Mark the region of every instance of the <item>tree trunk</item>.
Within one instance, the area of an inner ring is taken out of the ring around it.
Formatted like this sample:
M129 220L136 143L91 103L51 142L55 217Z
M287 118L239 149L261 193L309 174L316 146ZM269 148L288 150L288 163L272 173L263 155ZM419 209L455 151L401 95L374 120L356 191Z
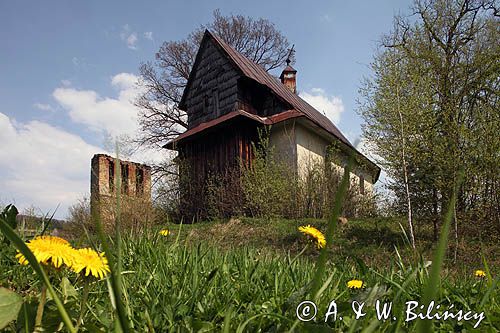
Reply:
M436 242L438 238L438 210L437 191L435 187L433 189L433 214L432 218L433 222L433 238L434 242Z
M455 263L457 259L458 249L458 228L457 213L456 204L454 207L454 228L455 246L454 257L454 261Z
M415 240L413 228L412 213L411 199L410 194L408 180L408 175L406 163L405 152L405 141L404 132L403 119L402 114L399 107L399 88L400 87L396 86L397 104L397 110L399 115L401 126L402 150L402 158L404 177L405 183L405 187L407 199L408 222L409 226L411 244L414 250L415 248Z

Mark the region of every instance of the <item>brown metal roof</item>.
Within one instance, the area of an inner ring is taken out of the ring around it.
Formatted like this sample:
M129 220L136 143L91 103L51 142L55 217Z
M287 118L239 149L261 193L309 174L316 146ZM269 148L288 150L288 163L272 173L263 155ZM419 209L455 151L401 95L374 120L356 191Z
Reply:
M318 111L297 95L292 92L277 79L267 72L259 65L250 60L238 52L220 38L206 30L205 34L207 34L217 42L243 73L246 76L269 88L278 96L298 111L304 113L304 115L312 121L317 124L349 146L354 148L350 142L347 139L327 117Z
M294 68L289 65L288 65L284 68L283 73L286 72L291 72L295 73L297 72Z
M302 113L311 121L325 130L332 135L337 138L348 147L352 149L360 156L377 169L376 182L380 174L380 168L363 154L356 149L332 122L324 115L317 110L296 94L292 92L276 78L263 69L264 68L250 60L238 52L219 37L206 30L205 35L213 38L242 72L246 76L267 87L273 91L277 96L290 105L296 110Z

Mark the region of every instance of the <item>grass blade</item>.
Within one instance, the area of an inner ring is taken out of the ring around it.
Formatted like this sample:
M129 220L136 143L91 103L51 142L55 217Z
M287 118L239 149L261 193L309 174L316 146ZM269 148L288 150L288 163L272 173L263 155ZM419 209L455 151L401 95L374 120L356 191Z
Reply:
M115 240L116 256L117 260L115 261L112 255L112 251L102 227L99 213L94 210L92 213L98 235L101 241L103 249L107 256L111 273L110 276L110 283L112 292L111 299L116 307L116 312L121 329L126 333L130 331L128 319L122 299L121 268L122 259L121 248L120 219L120 204L121 182L121 176L120 161L117 156L115 159L115 186L117 198L117 209L115 213L116 217L115 222Z
M230 327L231 319L233 315L233 308L231 305L227 310L224 318L223 327L223 332L226 333L230 333Z
M327 249L332 244L333 236L337 228L337 220L341 212L343 200L346 194L350 179L350 172L354 163L354 156L351 152L347 166L344 169L344 173L340 185L335 194L334 206L328 222L327 232L325 237L326 241L326 246L322 249L316 264L316 271L313 280L311 290L311 295L315 296L319 290L322 278L324 274L327 256Z
M40 235L44 235L51 222L52 222L56 212L57 212L58 208L59 208L60 204L58 204L50 217L46 223L44 223L44 227ZM48 214L43 217L43 220L45 220L48 215Z
M438 246L435 252L431 268L430 276L425 287L423 297L423 302L424 306L428 306L431 301L435 298L439 289L440 281L440 274L448 242L448 239L451 222L454 215L458 189L462 183L463 177L463 172L461 172L456 183L444 220L443 226L441 230ZM427 333L432 331L432 320L418 320L416 327L418 332L423 333Z
M498 282L500 278L498 276L491 284L490 286L484 295L480 303L480 307L482 308L485 305L489 298L491 294L495 289Z

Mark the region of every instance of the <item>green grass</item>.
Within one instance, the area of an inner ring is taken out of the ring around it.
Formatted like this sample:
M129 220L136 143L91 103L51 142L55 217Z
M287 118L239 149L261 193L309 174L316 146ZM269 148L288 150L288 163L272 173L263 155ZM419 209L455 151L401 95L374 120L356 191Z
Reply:
M432 239L431 227L422 226L416 240L417 251L419 255L415 256L413 250L408 246L400 225L406 226L404 218L378 218L350 219L348 225L340 228L334 235L329 260L337 264L358 258L371 267L387 267L393 260L396 253L396 248L405 261L417 260L421 254L426 260L432 260L433 252L436 246ZM242 217L231 221L214 221L183 225L180 237L187 240L191 244L195 244L200 241L206 241L214 244L218 247L228 249L235 247L245 246L278 253L285 253L289 251L296 253L300 252L304 246L303 238L297 231L298 226L310 224L325 232L327 227L327 221L319 219L301 219L295 220L277 219L259 219ZM470 274L470 270L479 269L482 265L482 254L484 254L489 265L495 269L495 273L499 273L500 259L497 254L500 250L500 246L496 240L482 242L476 239L462 236L459 242L459 249L457 262L453 262L453 252L455 244L450 238L447 255L444 268L447 273L455 275ZM314 258L317 252L310 248L304 255ZM171 225L175 234L176 225Z
M318 251L310 245L303 254L296 256L308 243L297 231L297 226L309 223L324 231L327 223L319 220L243 219L239 221L203 223L192 225L169 225L174 235L167 237L159 236L154 229L139 235L124 235L122 245L122 266L123 300L131 331L209 331L282 332L294 327L297 332L340 331L358 331L370 327L377 331L414 331L416 321L404 323L405 302L412 300L421 301L430 272L425 262L431 259L432 249L427 249L422 256L413 256L406 245L397 220L354 220L334 235L333 246L329 251L320 295L317 301L318 313L315 321L307 323L297 322L295 311L298 304L309 297L307 293L314 275ZM494 332L500 330L500 309L496 280L478 279L473 276L474 269L483 267L480 257L476 266L463 269L445 261L445 269L441 271L441 284L436 286L435 301L445 308L452 304L457 308L484 311L486 317L479 326L481 331ZM14 259L15 251L12 247L4 247L0 253L0 285L15 291L23 296L27 304L26 311L36 307L40 286L31 268L18 265ZM116 325L106 281L93 282L81 329L91 331L97 328L112 329ZM58 276L52 276L52 284L62 297L70 317L76 321L82 290L82 282L69 272L58 272ZM394 302L393 313L399 320L385 322L376 320L374 305L376 299ZM451 319L434 321L435 331L471 331L475 321L460 322ZM47 331L55 330L61 322L54 301L48 301L43 323ZM324 316L331 300L336 300L339 313L343 320L324 322ZM352 300L365 301L366 316L356 321L349 304ZM363 279L366 289L357 292L347 289L346 282L354 278ZM74 290L60 284L62 276L67 276ZM6 328L12 332L17 325L22 328L22 317ZM486 258L494 278L498 268Z

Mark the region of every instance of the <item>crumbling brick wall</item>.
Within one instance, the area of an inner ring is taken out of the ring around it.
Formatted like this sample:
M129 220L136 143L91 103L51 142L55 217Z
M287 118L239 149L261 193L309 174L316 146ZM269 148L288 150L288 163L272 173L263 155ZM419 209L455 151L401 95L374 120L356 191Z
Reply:
M118 160L110 156L103 154L97 154L93 156L91 163L91 209L94 217L99 218L105 230L110 230L114 225L117 215L117 191L120 187L120 209L121 225L126 228L130 228L135 229L143 227L153 220L153 211L151 203L151 168L146 165L128 161ZM120 181L120 186L116 183ZM120 172L119 178L117 172ZM118 168L116 163L119 163Z

